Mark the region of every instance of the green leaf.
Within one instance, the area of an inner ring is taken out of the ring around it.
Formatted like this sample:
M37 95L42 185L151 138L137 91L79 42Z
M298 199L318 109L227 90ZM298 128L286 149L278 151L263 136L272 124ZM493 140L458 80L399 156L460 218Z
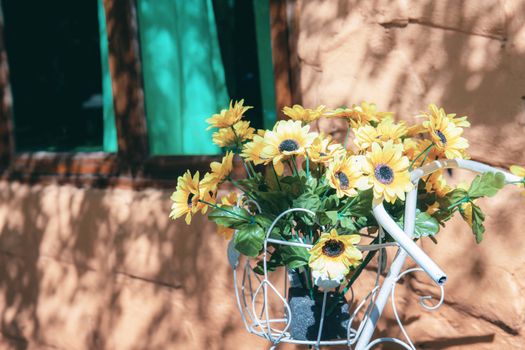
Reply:
M297 198L292 202L292 206L295 208L301 208L308 209L312 211L318 211L321 207L321 202L318 196L311 192L305 192Z
M324 200L323 208L326 210L337 210L338 206L339 208L340 199L336 196L338 195L334 194L329 196Z
M460 188L456 188L448 193L443 198L439 198L438 201L440 205L441 208L448 208L451 206L456 204L464 198L468 196L468 192Z
M340 218L340 223L341 227L350 231L357 231L357 228L352 218L353 217L351 217L344 216Z
M485 216L482 211L480 207L473 203L472 204L472 230L476 238L476 242L479 243L483 240L483 235L485 231L484 222Z
M246 223L239 226L237 231L234 237L234 245L236 250L243 254L247 256L254 257L258 256L263 247L265 237L265 233L263 229L257 224Z
M297 198L292 202L292 208L302 208L310 210L314 212L314 213L320 210L321 206L321 202L318 196L311 192L305 192ZM294 215L301 220L304 224L309 225L313 225L315 222L315 217L307 213L302 212L298 212Z
M428 213L424 212L420 212L418 211L416 215L416 219L414 233L414 237L420 238L422 237L433 236L437 234L439 230L439 224L436 218L432 217Z
M505 184L505 178L503 174L498 172L498 173L487 172L481 175L477 175L472 182L468 191L468 194L471 199L473 199L481 197L486 196L490 197L495 195Z
M286 246L280 246L278 249L282 258L283 263L289 268L292 269L307 265L310 257L310 254L307 249L302 247Z
M351 199L351 203L349 207L346 211L346 213L350 213L354 216L365 216L369 215L372 209L373 193L372 189L359 192L358 196Z
M332 225L336 225L339 219L337 211L327 211L323 213L329 218L331 222L329 223Z
M215 208L208 214L208 218L218 224L223 226L232 228L236 228L240 225L247 222L247 220L241 217L250 218L251 214L244 209L243 208L227 206L222 206L221 209Z
M275 250L270 256L270 258L267 262L267 271L272 272L270 271L275 271L279 266L283 266L284 262L283 264L282 258L279 252L279 250ZM253 270L255 272L258 274L263 275L264 273L263 260L259 260Z
M273 213L277 215L290 207L290 201L288 197L286 192L276 191L272 191L268 192L256 192L255 195L259 200L257 201L261 207L263 213Z

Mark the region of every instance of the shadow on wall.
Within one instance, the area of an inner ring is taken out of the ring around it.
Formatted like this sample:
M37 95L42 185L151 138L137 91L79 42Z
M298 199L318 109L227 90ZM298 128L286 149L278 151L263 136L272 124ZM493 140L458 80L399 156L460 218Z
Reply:
M236 309L233 297L226 297L231 289L231 271L226 262L224 240L215 234L215 227L201 219L195 219L190 228L181 221L174 222L168 219L169 207L169 191L149 190L144 191L79 189L72 186L45 186L0 182L0 280L1 332L9 348L105 349L165 349L169 348L228 349L228 336L243 329Z
M377 102L381 110L393 110L403 119L409 119L432 102L445 106L446 110L471 117L474 126L465 133L471 141L473 155L480 159L508 162L519 160L524 162L522 135L525 127L525 3L518 1L513 2L487 1L425 1L421 2L389 1L306 1L292 1L294 16L290 33L290 44L292 48L292 88L295 102L308 106L323 104L333 107L357 103L363 100Z

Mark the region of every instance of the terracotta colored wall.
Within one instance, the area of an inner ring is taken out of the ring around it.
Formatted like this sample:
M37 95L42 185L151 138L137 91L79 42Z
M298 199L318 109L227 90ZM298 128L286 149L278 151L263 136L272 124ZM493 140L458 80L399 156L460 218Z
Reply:
M298 0L291 2L293 16L291 32L294 98L309 107L322 103L334 108L365 100L378 103L379 109L393 111L401 118L409 120L431 101L443 106L448 111L469 116L473 125L465 134L470 141L473 158L495 165L525 164L525 128L525 1L463 0L424 1L380 0L360 1ZM439 245L423 241L424 246L449 275L444 306L436 312L425 312L417 304L417 299L413 292L424 290L436 296L437 291L422 274L418 275L400 288L398 303L409 332L419 348L446 349L510 349L525 348L524 322L525 308L522 232L525 222L525 202L516 189L505 189L495 200L481 202L487 214L487 234L483 243L477 247L467 225L457 218L438 235ZM379 327L382 335L401 335L390 312ZM345 125L321 120L319 128L342 138L346 132ZM469 181L473 176L456 170L449 181Z
M169 191L96 190L54 185L32 186L0 181L0 349L268 349L268 344L244 331L231 294L231 278L225 255L225 242L214 234L214 226L198 219L191 227L168 220ZM377 102L382 109L395 111L403 118L408 118L432 101L443 105L449 110L470 116L474 126L468 133L474 157L497 164L511 162L525 163L523 130L525 126L525 1L327 1L290 1L293 78L295 100L309 106L322 103L335 107L364 99ZM494 200L482 204L487 213L487 235L482 245L477 246L464 223L456 219L438 237L439 245L424 241L424 246L449 275L445 305L435 313L424 312L417 304L413 291L437 293L424 275L417 275L399 287L398 302L409 332L417 342L418 349L515 349L525 347L524 323L525 307L525 259L521 228L525 226L524 201L517 191L506 189ZM382 335L401 335L394 323L391 311L387 309L386 318L378 327ZM341 126L321 121L320 128L341 134ZM367 276L355 288L361 296L370 280ZM470 175L455 172L451 181L467 179Z

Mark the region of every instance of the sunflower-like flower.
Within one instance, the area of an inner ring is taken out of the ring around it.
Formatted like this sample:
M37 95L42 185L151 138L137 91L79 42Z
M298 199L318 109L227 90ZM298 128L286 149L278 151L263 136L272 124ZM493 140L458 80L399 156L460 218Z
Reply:
M407 129L405 123L394 123L392 119L388 118L384 118L375 128L371 125L364 125L356 129L354 142L359 149L366 150L371 147L372 143L377 142L383 144L391 139L395 143L402 143L402 137L406 135Z
M233 106L233 101L230 101L229 109L224 109L220 111L220 113L214 115L210 118L205 121L211 125L206 129L208 130L214 127L217 128L227 128L233 125L239 121L247 110L248 110L254 107L250 106L243 106L244 101L243 99L239 101L236 101Z
M446 117L450 119L456 126L461 127L470 127L470 124L471 125L466 116L458 117L456 119L456 114L448 114L445 112L443 108L440 108L436 105L432 103L433 104L429 104L428 109L429 107L430 112L429 114L437 116Z
M376 104L363 101L360 105L354 105L353 108L354 114L353 119L356 120L359 125L365 124L369 124L371 122L378 122L383 119L388 118L392 119L394 114L391 112L381 112L377 110Z
M395 144L391 141L387 141L383 147L377 143L372 143L371 152L367 152L366 161L363 166L364 173L369 174L369 178L373 186L374 198L375 203L379 202L383 199L391 203L395 202L396 198L403 200L405 199L405 192L412 190L413 186L410 180L410 175L408 171L409 163L408 158L403 155L403 148L401 144Z
M240 121L233 125L233 129L230 127L220 129L212 134L212 139L215 144L222 148L235 146L239 143L252 139L255 129L250 126L250 121Z
M236 191L232 191L229 193L221 197L221 203L222 205L231 206L237 206L238 198L238 194Z
M429 119L423 123L423 125L429 133L437 151L442 155L449 159L466 157L466 150L469 145L467 140L461 136L463 133L463 128L457 125L468 125L466 120L457 119L455 122L453 118L447 116L443 109L439 109L434 105L429 105L430 113L426 113L423 115Z
M279 175L283 173L284 169L283 160L294 155L304 155L306 147L309 147L317 135L317 133L309 133L310 128L308 125L302 126L301 121L285 120L277 123L272 131L267 131L264 136L265 145L261 154L261 158L271 160L276 171Z
M443 174L443 171L436 171L429 176L425 184L425 190L428 192L434 192L438 198L442 198L446 196L453 188L447 184L447 182Z
M368 176L364 175L361 168L363 163L362 156L349 156L335 161L329 165L326 173L326 177L330 186L336 190L336 194L340 198L344 196L354 197L358 194L357 190L364 190L370 188Z
M309 123L318 119L322 116L327 106L321 105L314 109L308 109L296 104L292 107L284 107L282 112L291 119L296 121L300 121L304 123Z
M509 170L511 171L511 173L515 175L524 179L525 181L525 168L517 165L512 165ZM517 186L522 187L524 187L524 183L520 183L522 184L517 184ZM525 191L521 193L525 196Z
M230 174L233 168L233 161L234 153L230 151L226 153L221 162L212 162L210 165L211 173L206 174L202 181L202 186L206 187L209 191L215 192L218 185L224 181Z
M265 146L264 133L257 132L259 133L254 136L252 141L244 144L241 155L246 161L254 162L252 163L256 165L268 163L268 159L263 158L262 152Z
M346 151L343 146L339 143L333 141L331 135L326 135L320 134L315 138L310 147L308 147L307 152L309 158L311 162L317 163L321 163L325 164L341 157L345 155Z
M208 205L200 201L201 200L208 202L215 201L209 192L206 187L199 182L199 174L198 170L192 178L192 176L189 170L184 175L179 177L177 184L176 191L172 194L170 198L173 202L171 207L170 218L175 219L185 215L185 222L189 225L191 222L192 215L200 210L203 214L207 211Z
M309 266L312 270L312 275L316 285L323 289L329 290L337 287L344 281L351 268L358 266L362 258L362 253L354 245L360 242L360 235L339 235L335 229L332 229L330 233L323 233L316 244L310 250Z

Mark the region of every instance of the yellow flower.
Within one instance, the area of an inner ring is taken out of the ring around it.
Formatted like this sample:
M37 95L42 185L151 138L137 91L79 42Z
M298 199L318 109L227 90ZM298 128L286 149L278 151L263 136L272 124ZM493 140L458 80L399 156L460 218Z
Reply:
M404 154L411 160L415 159L418 155L420 153L419 148L420 150L419 144L419 140L414 139L414 138L409 137L403 140L403 144Z
M326 108L323 104L314 109L308 109L303 107L299 105L295 105L292 107L283 107L283 113L293 120L300 121L304 123L309 123L318 119L322 116Z
M461 204L460 207L460 212L465 221L469 224L471 228L473 224L473 219L472 214L473 208L472 204L475 203L475 199L473 202L469 201ZM468 191L468 190L470 186L464 182L462 182L457 185L457 188L464 189L462 190Z
M263 158L262 152L265 145L264 136L256 135L253 137L253 141L244 144L241 155L246 161L250 161L256 165L268 163L268 159Z
M360 235L339 235L335 229L332 229L330 233L323 233L316 244L310 250L309 266L312 270L312 275L317 286L323 289L331 289L335 288L343 282L351 268L358 266L362 258L362 253L353 245L359 243L360 239Z
M364 190L370 188L369 180L367 176L364 175L361 169L362 161L363 156L351 156L338 160L337 160L330 164L326 172L326 176L330 187L336 189L336 193L339 198L345 196L353 197L357 195L357 190Z
M391 141L387 141L382 148L378 143L372 143L371 152L367 152L366 161L363 166L364 172L370 175L370 179L373 186L374 200L377 203L383 199L393 204L397 198L405 200L405 192L412 190L413 186L410 180L410 175L408 171L409 163L408 158L402 155L403 149L401 144L395 144Z
M426 113L423 115L429 119L422 124L428 131L435 146L434 147L440 155L444 155L447 159L460 158L465 158L467 152L465 152L469 145L467 140L460 136L464 133L461 127L457 126L453 119L446 115L443 109L438 109L434 104L429 105L430 113ZM458 119L455 121L462 125L466 124Z
M421 124L418 124L408 127L406 134L407 136L412 137L426 132L426 128Z
M222 205L231 206L237 206L238 198L238 194L236 191L232 191L226 195L222 197L221 196L221 201Z
M511 173L519 177L525 178L525 168L517 165L512 165L509 170L511 171Z
M300 121L286 120L277 122L273 130L265 133L264 139L265 145L262 152L261 157L272 161L276 171L279 175L283 173L284 169L283 161L289 157L295 155L304 155L306 147L309 147L317 135L317 133L309 133L310 128L308 125L302 126Z
M407 131L406 124L402 123L395 124L391 118L385 118L375 127L368 125L363 125L355 130L355 138L354 142L359 149L366 150L370 148L372 143L377 142L383 144L391 139L395 143L401 143L402 141L401 137L405 135Z
M364 124L368 124L371 122L378 122L385 118L393 118L393 112L381 112L377 111L377 106L373 103L369 103L364 101L359 105L354 105L353 107L354 115L354 119L357 120L360 125Z
M346 151L340 143L333 142L332 137L329 135L325 136L321 134L315 138L311 145L307 150L307 153L310 160L315 163L323 163L325 164L343 156L346 154Z
M205 121L211 125L206 129L208 130L214 127L217 128L227 128L233 125L239 121L242 117L245 112L254 107L250 106L243 106L244 101L243 99L234 103L236 104L232 106L233 101L230 101L229 109L223 109L219 114L215 114L210 118Z
M221 225L217 225L217 234L218 234L224 238L224 239L229 240L232 238L235 231L235 229L226 227Z
M173 202L171 207L170 218L176 219L186 214L185 221L189 226L191 222L192 215L200 210L205 213L207 209L207 205L199 201L201 199L207 200L212 200L211 196L199 185L199 174L198 170L192 178L190 171L188 170L184 175L179 177L177 184L176 191L172 194L170 198Z
M230 151L223 157L221 162L212 162L210 165L211 173L206 174L202 181L202 186L206 187L211 191L215 192L217 186L223 182L230 174L233 168L233 161L234 153Z
M509 170L511 171L511 173L519 177L521 177L525 179L525 168L517 165L512 165ZM521 184L517 184L517 186L522 187L524 187L524 185L522 182ZM522 194L525 196L525 190Z
M342 107L341 107L334 110L329 111L325 112L324 116L328 118L343 118L348 120L349 121L353 121L352 117L353 117L355 113L353 109L354 108Z
M218 131L213 133L212 138L213 142L220 147L231 147L250 139L252 140L255 129L250 126L250 121L238 121L233 127L233 130L231 127L223 128L219 129Z
M456 118L456 114L449 114L445 113L444 109L440 108L436 105L432 103L428 106L430 111L431 116L432 115L441 116L445 116L451 120L456 126L461 127L470 127L470 124L471 125L466 116Z
M425 185L425 190L428 192L433 192L440 198L442 198L453 189L447 183L443 175L443 171L436 171L430 175Z

